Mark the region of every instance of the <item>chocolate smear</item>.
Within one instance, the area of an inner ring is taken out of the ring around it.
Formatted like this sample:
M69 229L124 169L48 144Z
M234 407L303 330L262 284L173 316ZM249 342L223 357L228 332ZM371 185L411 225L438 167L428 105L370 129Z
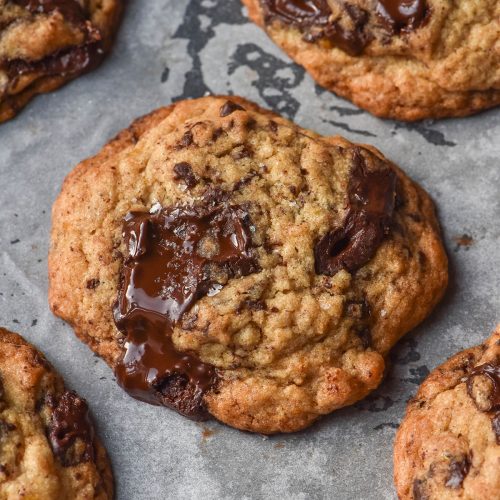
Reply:
M238 104L233 102L233 101L228 100L221 106L220 111L220 117L226 117L238 110L245 110L245 108Z
M367 263L374 255L385 237L389 233L393 217L395 198L396 182L397 178L395 172L390 168L374 171L368 171L364 158L358 148L354 148L353 153L354 166L351 173L348 191L348 206L347 213L343 227L334 229L325 234L316 244L314 249L316 273L331 276L335 275L339 270L344 269L352 273Z
M174 206L151 213L137 212L129 213L124 220L123 237L129 252L124 261L118 299L114 307L115 324L126 336L124 355L115 369L119 383L131 396L151 404L168 406L188 417L202 419L208 417L202 396L217 384L217 373L215 367L205 363L189 352L178 352L171 339L174 327L195 302L206 295L216 294L229 279L248 275L259 270L251 246L250 220L247 212L238 206L207 202L199 206Z

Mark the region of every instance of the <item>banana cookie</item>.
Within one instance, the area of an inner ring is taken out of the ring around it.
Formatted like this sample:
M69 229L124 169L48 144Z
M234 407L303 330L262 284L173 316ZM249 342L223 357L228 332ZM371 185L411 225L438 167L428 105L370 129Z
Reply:
M264 28L271 38L297 62L305 67L319 84L378 116L406 120L413 120L467 115L500 104L500 2L492 0L242 0L248 8L251 19Z
M421 386L415 398L409 403L406 415L397 434L394 453L395 482L400 499L429 500L463 499L468 500L492 500L500 498L500 324L491 337L483 344L459 353L434 370Z
M10 119L35 95L53 90L79 75L96 67L102 60L106 52L110 47L114 31L118 24L122 0L0 0L0 122Z
M373 148L353 144L339 137L322 137L238 97L209 97L175 103L136 121L94 157L81 163L66 179L54 207L49 266L51 307L54 313L72 324L78 336L114 368L119 384L137 399L170 407L192 418L214 417L237 428L264 433L296 431L307 426L318 417L361 399L380 384L385 368L384 358L396 340L426 317L441 297L447 283L447 264L432 203L427 194Z
M44 500L65 499L113 499L113 480L106 452L96 436L88 411L87 403L74 392L66 390L63 381L42 354L18 335L0 328L0 499L7 500L25 498Z

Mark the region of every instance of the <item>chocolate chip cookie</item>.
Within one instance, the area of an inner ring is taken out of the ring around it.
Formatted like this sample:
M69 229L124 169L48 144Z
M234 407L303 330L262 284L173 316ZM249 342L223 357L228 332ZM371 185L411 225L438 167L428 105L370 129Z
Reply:
M421 386L415 398L409 403L406 415L397 434L394 453L395 480L399 498L419 500L448 499L491 500L500 498L500 326L484 344L459 353L434 370Z
M297 62L305 67L319 84L378 116L406 120L413 120L467 115L500 104L500 3L496 0L462 1L454 2L447 0L243 0L252 19L266 30L270 37Z
M104 449L96 436L86 402L74 392L66 389L63 381L42 354L18 335L0 328L0 498L7 500L23 498L52 500L62 498L83 500L96 499L111 499L113 495L113 482L110 466Z
M447 282L447 264L432 203L427 194L374 148L353 144L339 137L322 137L238 97L207 97L175 103L135 122L94 157L82 162L66 179L53 209L53 223L49 263L51 307L54 313L72 324L78 336L114 368L119 384L138 400L170 407L191 418L213 417L241 429L265 433L294 431L306 427L320 416L361 399L381 383L385 367L384 358L396 340L426 317L442 295Z
M0 0L0 122L10 119L36 95L54 90L75 77L94 68L100 63L111 44L114 31L118 24L122 0Z

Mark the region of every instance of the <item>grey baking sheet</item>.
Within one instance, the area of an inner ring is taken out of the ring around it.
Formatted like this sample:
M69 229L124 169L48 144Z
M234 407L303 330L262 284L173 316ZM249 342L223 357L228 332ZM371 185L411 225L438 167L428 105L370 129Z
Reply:
M310 77L274 46L259 28L248 22L238 0L130 0L113 53L99 69L50 94L36 99L15 120L0 126L0 325L19 332L43 350L71 386L89 400L100 434L110 454L115 474L118 499L322 499L395 499L392 481L392 441L407 401L427 373L456 351L480 342L500 319L500 113L497 109L466 119L406 124L379 120L316 86ZM240 432L214 422L196 424L166 409L149 406L131 399L115 384L111 370L74 336L70 327L51 315L47 305L47 254L49 243L50 209L65 176L80 160L97 152L103 144L138 116L177 99L201 96L208 92L241 94L323 134L342 134L351 140L374 144L424 186L436 201L450 258L451 282L446 298L431 317L396 346L387 378L378 390L362 402L328 416L305 432L269 438ZM460 237L465 234L473 238L469 245Z

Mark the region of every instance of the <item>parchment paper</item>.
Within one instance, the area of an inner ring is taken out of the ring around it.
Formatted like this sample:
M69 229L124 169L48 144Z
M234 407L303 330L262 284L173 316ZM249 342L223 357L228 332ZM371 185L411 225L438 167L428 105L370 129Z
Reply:
M118 499L394 499L392 476L392 441L408 400L427 373L456 351L483 341L500 319L500 112L495 110L470 118L412 125L379 120L316 86L310 77L283 54L260 29L248 22L239 0L130 0L113 52L99 69L54 92L36 99L16 119L0 127L0 325L19 332L45 352L69 385L87 399L114 466ZM47 305L47 258L51 206L64 178L80 160L97 152L104 143L138 116L178 99L201 96L208 92L241 94L325 135L342 134L351 140L374 144L424 186L436 200L450 258L451 282L446 298L431 317L396 347L387 379L374 394L354 406L334 413L303 433L269 438L240 432L213 422L201 425L188 420L171 411L134 401L115 384L111 370L74 336L70 327L52 316Z

